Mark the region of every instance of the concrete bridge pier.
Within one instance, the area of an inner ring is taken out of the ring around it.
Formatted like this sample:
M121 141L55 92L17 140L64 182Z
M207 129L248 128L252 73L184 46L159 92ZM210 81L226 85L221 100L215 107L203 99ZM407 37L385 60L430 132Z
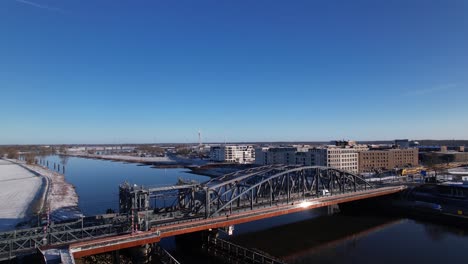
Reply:
M118 250L114 251L112 253L112 260L113 264L120 264L120 251Z
M201 250L203 245L207 243L209 237L213 237L217 238L219 234L218 233L218 229L212 229L180 235L175 236L175 242L177 251L184 252L190 252L195 253Z
M340 208L338 204L334 204L336 205L331 205L327 206L327 213L328 215L332 215L340 212Z
M132 260L132 262L137 263L151 263L152 257L153 248L153 244L146 244L141 246L130 248L130 253Z
M184 250L188 249L188 250L192 251L194 245L200 245L203 243L206 231L199 231L201 232L196 232L179 235L175 236L175 241L176 247L181 249Z

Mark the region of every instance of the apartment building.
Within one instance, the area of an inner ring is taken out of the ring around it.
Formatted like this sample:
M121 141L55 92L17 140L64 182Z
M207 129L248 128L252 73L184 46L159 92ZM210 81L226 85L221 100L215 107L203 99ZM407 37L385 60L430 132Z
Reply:
M323 166L332 167L348 171L353 173L357 173L359 169L359 163L358 152L368 150L367 145L358 145L353 142L343 141L337 141L334 145L312 148L301 148L301 151L294 147L275 147L256 149L256 158L255 163L262 165L279 164L294 165L317 166Z
M339 169L354 173L357 173L359 169L359 154L358 154L360 150L352 148L328 147L324 148L317 148L308 150L309 157L309 161L307 165L323 166L336 168Z
M219 161L244 164L249 163L253 163L255 160L255 148L251 145L226 145L224 146L217 146L211 147L210 152L210 159L214 161Z
M263 148L259 148L255 150L255 164L263 165L280 164L286 164L290 165L292 164L296 164L296 156L297 148L293 147L265 147Z

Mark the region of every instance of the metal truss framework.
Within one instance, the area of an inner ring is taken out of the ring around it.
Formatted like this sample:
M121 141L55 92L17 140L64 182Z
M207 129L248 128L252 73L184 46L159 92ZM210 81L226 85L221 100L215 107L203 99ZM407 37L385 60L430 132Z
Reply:
M374 188L361 177L342 170L327 167L315 166L293 166L274 165L254 168L225 175L211 180L205 183L146 189L131 193L136 197L134 201L144 201L156 200L154 204L161 204L158 200L165 199L164 205L169 201L169 206L155 207L154 216L161 215L160 219L167 217L168 212L177 213L181 217L198 217L202 216L206 218L232 214L236 212L271 206L281 203L287 203L316 198L324 195L329 196ZM133 208L137 210L148 210L149 207L139 207L139 203L135 202ZM144 198L138 198L141 194Z
M49 225L45 228L41 227L26 229L22 229L8 232L0 233L0 260L5 259L10 259L16 255L29 252L37 248L49 245L64 245L69 243L91 239L131 232L128 217L115 217L111 223L103 224L95 224L84 227L81 220L68 223Z

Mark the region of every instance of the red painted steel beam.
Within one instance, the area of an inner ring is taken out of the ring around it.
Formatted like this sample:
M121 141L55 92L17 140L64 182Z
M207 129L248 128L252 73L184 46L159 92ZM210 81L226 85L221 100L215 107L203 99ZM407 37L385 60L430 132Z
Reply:
M298 203L265 208L235 214L229 217L223 216L170 225L162 227L155 227L150 231L99 239L72 244L70 248L74 257L76 258L98 254L126 248L139 246L151 243L159 242L162 238L223 227L231 225L236 225L248 222L284 215L321 207L387 195L403 191L404 187L386 187L388 188L376 189L355 193L351 193L321 198L314 200L312 204L303 207L298 205ZM161 236L148 238L149 235L153 234L157 231L161 232Z
M160 237L154 237L152 238L144 238L137 240L125 242L120 242L116 244L105 245L93 248L85 249L78 251L72 253L74 258L79 258L103 253L123 249L128 248L135 247L147 244L155 243L160 241ZM70 250L76 250L80 247L75 244L70 246ZM136 236L126 235L126 237L119 236L119 239L131 238ZM106 243L107 240L100 240L100 243ZM107 242L115 242L115 237L114 239ZM100 244L94 241L92 243Z

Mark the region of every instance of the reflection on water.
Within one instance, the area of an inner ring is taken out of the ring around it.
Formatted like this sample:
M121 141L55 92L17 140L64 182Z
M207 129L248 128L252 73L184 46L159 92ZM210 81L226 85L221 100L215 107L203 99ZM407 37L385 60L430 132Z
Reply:
M67 166L68 165L68 161L70 157L66 155L60 155L58 156L60 161L60 162L63 166Z
M442 226L424 222L419 222L407 219L398 219L381 216L350 216L338 214L330 216L319 216L315 218L291 224L280 226L257 232L240 235L232 238L235 243L260 250L283 259L288 263L429 263L454 262L463 263L465 259L464 254L468 248L468 237L466 232L461 229Z

